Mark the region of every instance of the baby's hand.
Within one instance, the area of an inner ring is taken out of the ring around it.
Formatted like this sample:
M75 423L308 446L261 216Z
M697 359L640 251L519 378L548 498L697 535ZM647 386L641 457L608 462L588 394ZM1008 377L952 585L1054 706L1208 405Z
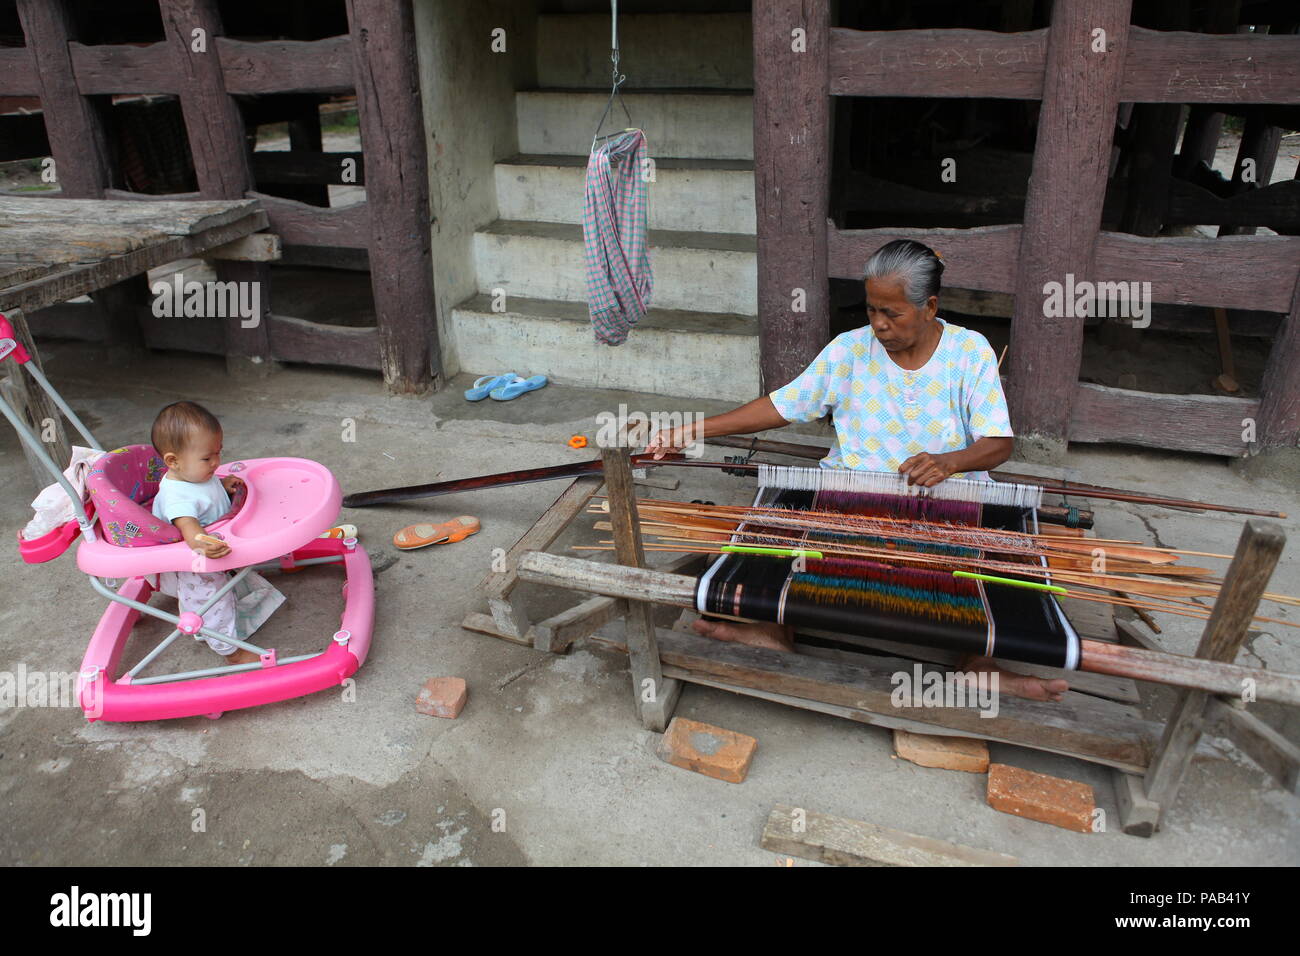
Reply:
M242 489L244 484L243 480L235 476L226 476L221 479L221 483L229 495L233 496Z
M192 550L202 553L206 557L214 559L220 558L229 554L231 549L225 542L204 534L195 534L188 543Z

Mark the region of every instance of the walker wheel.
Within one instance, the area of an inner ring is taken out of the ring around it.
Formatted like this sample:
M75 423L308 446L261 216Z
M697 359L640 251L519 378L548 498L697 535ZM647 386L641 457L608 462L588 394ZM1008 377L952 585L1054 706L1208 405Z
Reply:
M217 711L219 712L214 712L202 715L209 719L215 720L221 718L224 712Z

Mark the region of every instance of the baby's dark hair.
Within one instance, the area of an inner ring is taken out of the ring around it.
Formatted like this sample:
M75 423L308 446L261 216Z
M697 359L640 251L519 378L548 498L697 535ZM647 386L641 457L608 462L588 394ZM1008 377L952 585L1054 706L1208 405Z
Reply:
M151 435L152 445L159 454L180 453L184 451L196 433L203 432L219 434L223 431L219 420L201 405L187 400L168 405L161 410L152 426Z

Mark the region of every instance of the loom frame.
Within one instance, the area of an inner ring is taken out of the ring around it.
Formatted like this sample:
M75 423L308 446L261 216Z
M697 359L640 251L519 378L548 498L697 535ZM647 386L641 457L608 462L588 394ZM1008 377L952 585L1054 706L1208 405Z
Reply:
M995 719L951 708L894 708L890 675L901 668L942 669L957 664L957 654L876 639L801 630L796 636L799 656L721 642L698 636L684 626L692 611L683 612L673 627L656 618L656 606L693 608L694 579L682 576L704 558L692 553L652 568L647 566L635 504L635 479L628 449L604 449L604 475L578 477L506 554L505 568L488 574L479 586L489 613L471 612L462 623L463 628L559 654L582 636L629 654L635 710L644 729L664 732L684 683L694 683L882 727L935 735L976 737L1074 757L1112 768L1122 831L1131 835L1151 837L1172 805L1208 722L1222 721L1230 737L1288 789L1300 790L1300 751L1232 698L1183 687L1167 721L1145 720L1134 707L1140 700L1134 679L1008 662L1021 672L1066 677L1072 685L1063 702L1046 703L1003 697ZM1237 553L1196 654L1197 659L1227 663L1234 661L1286 537L1278 526L1253 519L1245 524ZM617 557L616 565L550 554L546 551L605 485ZM1126 622L1115 619L1110 607L1064 598L1060 600L1081 638L1166 652ZM562 588L589 595L578 604L534 623L517 588L521 581ZM830 637L885 657L815 647L799 639ZM624 622L623 640L596 634L603 626L621 618Z

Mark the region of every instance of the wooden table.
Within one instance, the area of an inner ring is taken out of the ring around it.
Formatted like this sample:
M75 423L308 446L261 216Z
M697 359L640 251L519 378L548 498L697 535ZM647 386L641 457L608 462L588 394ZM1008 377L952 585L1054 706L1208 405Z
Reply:
M168 262L213 253L267 226L267 217L257 200L205 201L64 199L57 197L23 198L0 195L0 311L8 317L18 337L40 367L39 355L23 315L80 296L105 290ZM47 395L25 375L12 372L0 385L6 398L47 441L55 462L68 462L71 451L61 417ZM29 456L38 487L48 485L52 478ZM135 317L128 313L106 317L107 322L132 325ZM129 338L139 339L129 328L122 328ZM54 428L43 428L41 423L52 419Z

